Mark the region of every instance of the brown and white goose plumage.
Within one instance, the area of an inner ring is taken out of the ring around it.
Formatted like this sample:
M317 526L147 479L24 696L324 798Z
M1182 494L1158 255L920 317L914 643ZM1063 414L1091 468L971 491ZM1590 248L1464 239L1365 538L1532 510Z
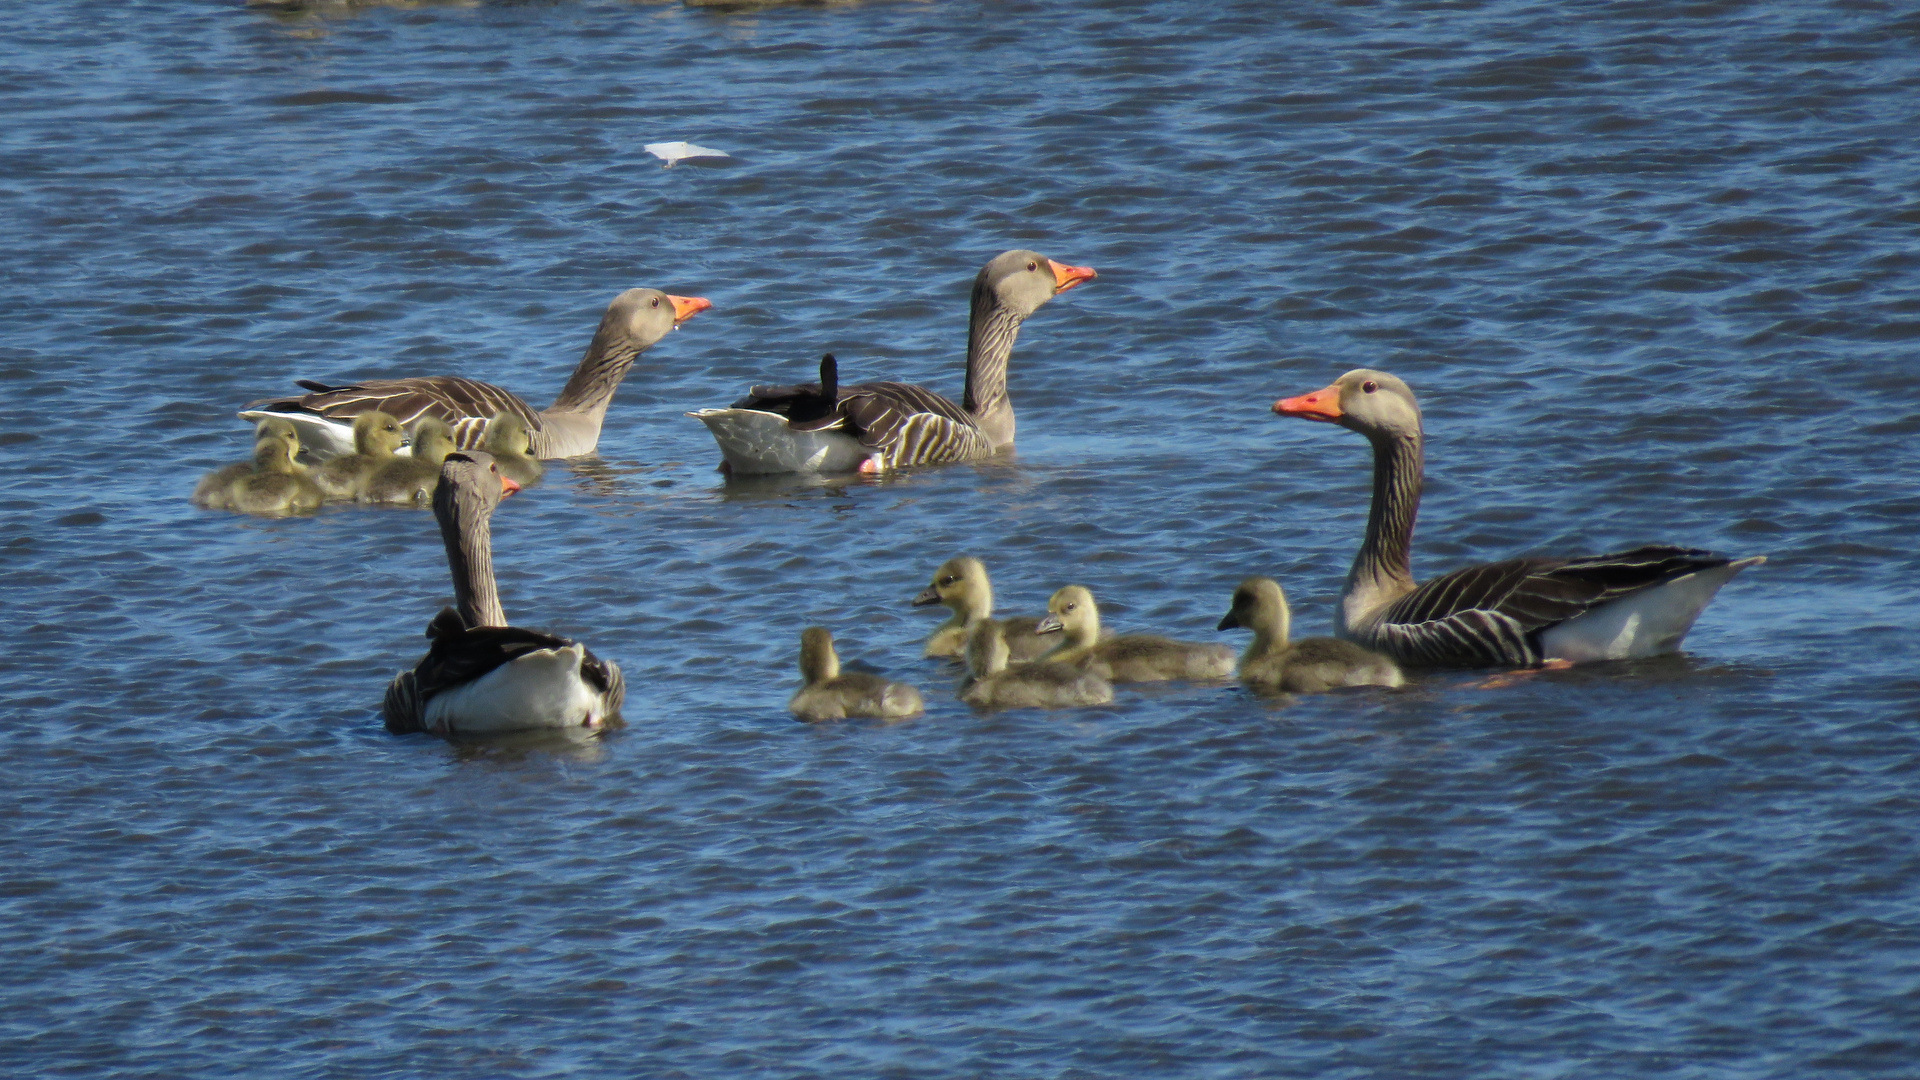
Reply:
M310 392L302 396L256 401L238 414L246 420L283 417L298 426L303 443L319 457L353 452L352 422L362 413L377 410L389 413L410 428L421 416L435 416L452 427L457 444L464 449L481 447L488 419L505 412L519 419L527 428L534 456L541 459L574 457L594 452L607 409L620 383L639 355L684 321L712 305L704 298L675 296L651 289L630 289L611 301L582 360L552 406L538 411L522 398L495 385L453 375L374 380L339 387L301 379L295 383Z
M1015 419L1007 392L1007 367L1021 323L1055 296L1097 276L1093 269L1059 263L1030 250L1011 250L993 259L977 275L973 286L964 396L959 404L923 387L893 381L840 386L833 356L823 358L820 382L787 386L756 386L726 409L707 409L688 414L705 423L719 444L727 471L739 473L882 471L899 467L985 459L1014 445Z
M1572 558L1526 557L1468 567L1416 585L1410 567L1412 533L1423 487L1424 435L1418 400L1404 381L1384 372L1357 368L1322 390L1275 402L1274 413L1339 425L1367 436L1374 450L1373 497L1365 538L1346 582L1336 628L1339 635L1414 667L1530 666L1549 661L1580 662L1639 657L1674 651L1721 586L1745 568L1765 562L1764 556L1733 559L1700 549L1655 544L1603 555Z
M624 696L624 680L616 663L599 659L583 645L562 636L509 626L500 603L491 557L490 516L502 497L519 489L483 451L461 451L447 456L432 502L447 553L457 607L443 609L428 625L429 651L412 670L401 672L390 682L382 708L387 728L394 733L425 731L441 735L469 735L543 729L599 729L617 718Z

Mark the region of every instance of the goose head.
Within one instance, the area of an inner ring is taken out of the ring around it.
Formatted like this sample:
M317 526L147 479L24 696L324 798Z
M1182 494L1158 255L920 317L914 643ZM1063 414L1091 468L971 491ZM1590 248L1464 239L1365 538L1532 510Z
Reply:
M1035 633L1042 634L1064 631L1069 640L1079 642L1093 642L1099 640L1100 620L1096 604L1090 590L1078 585L1069 585L1055 592L1048 602L1048 615L1043 617L1035 627Z
M390 457L405 443L405 433L397 418L383 411L374 410L359 415L353 423L353 434L356 453L371 457Z
M458 448L450 430L444 422L435 416L421 416L415 423L412 434L413 456L416 460L431 464L440 464ZM488 463L493 464L490 457Z
M490 419L485 430L485 445L488 452L498 455L530 456L532 447L531 437L524 423L515 415L509 412L500 412Z
M711 307L711 302L703 298L675 296L651 288L634 288L621 293L609 304L595 336L595 343L606 352L635 354L652 346L687 319Z
M808 685L813 685L836 678L840 672L840 665L830 631L823 627L813 626L802 631L799 665L804 682Z
M1059 263L1031 250L1015 249L1003 253L986 264L977 276L974 289L976 307L982 299L1013 312L1021 319L1031 315L1053 297L1097 276L1092 268Z
M934 574L930 585L913 599L912 606L945 605L966 621L991 616L993 608L993 597L989 579L981 561L969 556L959 556L946 560Z
M1356 369L1341 376L1332 384L1318 391L1276 401L1272 408L1276 414L1338 424L1372 438L1419 438L1422 430L1421 412L1413 392L1404 381L1388 373L1369 369Z
M1217 630L1244 629L1271 635L1281 640L1285 639L1289 630L1290 614L1282 587L1273 579L1265 577L1249 577L1238 586L1233 596L1229 612L1222 617L1217 626Z
M965 658L969 672L977 679L997 674L1006 670L1010 659L1010 649L1006 640L1003 625L991 619L984 619L968 633L965 649Z
M490 515L502 499L521 489L520 485L500 472L492 456L482 451L469 450L447 453L440 466L440 478L433 497L436 516L441 515L443 502L464 514Z

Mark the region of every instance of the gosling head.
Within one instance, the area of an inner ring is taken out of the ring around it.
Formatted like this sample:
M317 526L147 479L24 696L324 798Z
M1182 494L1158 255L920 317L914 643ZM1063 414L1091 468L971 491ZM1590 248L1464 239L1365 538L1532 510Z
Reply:
M256 427L256 459L261 441L272 440L284 443L288 448L289 461L296 456L301 448L297 429L291 421L278 417L268 417L261 420Z
M814 626L804 629L801 635L799 666L804 682L809 686L836 678L840 672L840 666L831 633L824 627Z
M353 430L356 453L374 457L389 457L405 443L405 432L397 418L383 411L373 410L359 415L354 421Z
M1275 579L1255 576L1245 579L1235 590L1229 611L1219 621L1217 629L1222 631L1242 628L1276 636L1283 641L1288 634L1290 615L1283 589Z
M1048 613L1035 627L1035 633L1065 632L1068 638L1075 641L1098 640L1100 626L1097 608L1090 590L1077 584L1060 588L1049 600Z
M290 438L281 434L269 433L256 440L253 457L255 472L293 474L300 471L294 460L299 448L297 434Z
M416 420L412 431L413 458L431 464L440 464L458 448L446 423L437 417L426 415Z
M529 456L531 452L531 438L524 423L512 412L500 412L490 419L485 430L485 446L488 452L497 455L509 455L519 457Z
M993 597L989 579L982 563L972 556L959 556L947 560L934 574L930 585L912 600L913 606L945 605L967 622L990 617L993 609Z
M1028 317L1055 296L1097 276L1092 268L1059 263L1031 250L1017 249L1005 252L988 262L976 277L974 292L976 302L985 296L994 306L1008 309L1021 319Z

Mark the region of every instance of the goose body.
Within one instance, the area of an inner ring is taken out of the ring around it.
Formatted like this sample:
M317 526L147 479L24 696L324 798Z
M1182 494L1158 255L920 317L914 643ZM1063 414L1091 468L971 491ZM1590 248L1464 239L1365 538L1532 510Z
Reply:
M1389 658L1344 640L1320 637L1290 640L1290 612L1282 588L1272 578L1255 577L1244 580L1235 592L1229 612L1219 621L1218 630L1245 628L1254 632L1254 638L1239 661L1239 678L1253 690L1314 693L1342 687L1373 685L1391 687L1403 686L1404 678L1397 665Z
M984 566L978 559L968 556L959 556L948 560L935 571L930 585L912 600L913 606L946 605L954 614L928 637L924 653L928 657L964 655L970 630L992 616L994 607L992 587ZM1022 662L1036 658L1053 647L1054 641L1037 633L1039 617L1018 617L999 620L1013 662Z
M1054 296L1096 276L1092 268L1064 265L1028 250L1012 250L995 257L976 276L972 296L965 393L960 404L916 385L888 381L840 386L832 355L823 359L820 382L787 386L756 386L726 409L707 409L688 414L707 425L723 453L723 467L734 473L878 471L925 464L979 460L1013 447L1016 422L1006 389L1007 367L1020 324Z
M448 455L432 499L453 578L457 607L442 610L427 627L431 648L413 669L399 673L390 684L382 707L388 729L396 733L425 731L441 735L479 735L538 729L599 729L615 721L624 698L624 679L617 665L597 658L586 646L561 636L506 625L492 568L489 517L501 498L519 488L483 452L469 451Z
M441 473L442 462L457 448L449 428L435 416L424 416L414 423L412 434L412 453L407 456L392 456L369 476L362 487L361 498L365 502L426 506L431 504Z
M403 445L405 433L397 418L389 414L376 410L356 416L353 425L355 451L327 460L311 471L315 482L329 499L357 500L375 474L395 460L395 452ZM276 417L271 422L285 424L290 422Z
M246 461L226 465L202 477L191 496L191 500L195 505L209 509L232 509L232 490L236 483L256 472L256 460L251 458ZM290 461L299 453L300 445L296 428L288 421L277 418L268 418L257 422L255 434L255 453L257 457L262 441L276 440L287 445L287 457Z
M523 489L538 483L544 473L543 467L531 451L531 438L523 421L513 414L502 412L489 419L485 434L485 449L494 459L502 473L515 481Z
M966 651L970 677L961 690L962 701L977 707L993 709L1016 708L1061 708L1107 704L1113 700L1113 688L1106 679L1081 665L1038 660L1010 667L1008 644L1003 626L996 620L986 619L976 623L969 633Z
M1339 636L1388 655L1405 665L1433 667L1531 666L1550 661L1581 662L1651 656L1675 650L1718 589L1740 571L1766 561L1764 556L1735 559L1698 549L1659 544L1580 558L1527 557L1468 567L1416 585L1410 567L1412 534L1423 482L1424 434L1418 402L1405 382L1384 372L1357 368L1322 390L1275 402L1275 413L1339 425L1367 436L1374 449L1374 494L1365 539L1347 578L1337 624Z
M1103 638L1097 606L1089 589L1075 585L1059 589L1049 601L1049 613L1037 627L1038 634L1062 633L1063 641L1039 659L1082 667L1114 683L1230 678L1234 672L1234 652L1221 644L1183 642L1152 635L1122 635Z
M922 695L914 687L862 672L842 673L829 631L822 627L810 627L802 632L800 658L803 685L789 702L789 709L801 720L816 721L861 718L897 719L918 715L924 708Z
M631 289L612 300L586 352L567 384L550 407L539 411L513 393L491 384L452 375L373 380L334 387L309 380L298 380L306 395L254 402L238 414L244 419L257 420L276 415L296 424L304 443L320 458L354 452L353 421L360 414L379 409L409 426L430 415L449 425L460 448L480 447L489 418L504 412L515 417L527 428L534 456L544 459L580 456L594 451L605 414L618 386L640 354L688 318L712 305L704 298L675 296L651 289Z

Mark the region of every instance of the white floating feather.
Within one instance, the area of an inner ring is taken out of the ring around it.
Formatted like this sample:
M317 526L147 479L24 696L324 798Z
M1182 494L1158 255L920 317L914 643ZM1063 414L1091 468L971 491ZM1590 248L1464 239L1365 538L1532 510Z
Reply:
M646 144L642 147L645 151L665 161L668 169L679 160L704 157L727 158L731 156L727 153L716 149L703 147L683 141Z

